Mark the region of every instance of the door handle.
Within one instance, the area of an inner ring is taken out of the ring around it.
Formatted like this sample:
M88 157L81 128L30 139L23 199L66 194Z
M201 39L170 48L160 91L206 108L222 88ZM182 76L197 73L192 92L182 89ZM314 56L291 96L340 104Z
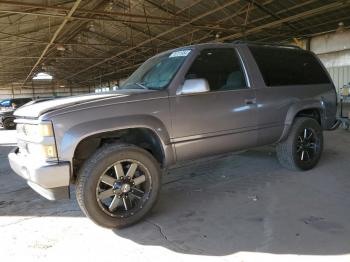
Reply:
M250 99L245 99L244 101L246 105L249 105L256 104L256 98L252 98Z

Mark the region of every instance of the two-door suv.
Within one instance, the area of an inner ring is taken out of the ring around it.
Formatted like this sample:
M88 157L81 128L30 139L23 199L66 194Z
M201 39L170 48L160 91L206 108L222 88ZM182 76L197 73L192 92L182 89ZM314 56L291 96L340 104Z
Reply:
M270 144L276 144L277 155L281 165L293 170L307 170L313 168L319 160L323 149L323 130L331 129L335 122L337 98L334 86L327 72L314 54L296 47L267 44L255 44L241 43L231 44L216 43L188 46L161 53L143 63L116 92L63 98L27 106L16 111L18 146L8 155L12 169L26 180L34 190L49 199L56 199L69 196L70 185L75 185L76 197L83 212L96 223L104 227L117 228L128 226L138 221L146 215L154 205L159 195L163 170L179 162Z

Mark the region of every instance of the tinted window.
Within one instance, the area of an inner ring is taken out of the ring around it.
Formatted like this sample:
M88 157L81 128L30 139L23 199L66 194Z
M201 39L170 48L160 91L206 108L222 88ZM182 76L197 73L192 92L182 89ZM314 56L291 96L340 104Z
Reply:
M186 79L204 78L208 81L211 91L237 90L238 89L246 88L246 85L244 75L242 71L241 65L235 50L231 48L221 48L216 49L209 49L203 50L200 54L195 60L191 66L186 76Z
M298 49L288 48L264 47L252 46L250 49L256 61L264 79L266 85L269 86L298 85L319 84L330 83L330 80L322 67L312 53Z
M3 100L0 104L1 107L10 107L11 105L11 101L9 100Z
M21 106L32 100L33 99L27 98L23 98L18 101L18 106Z

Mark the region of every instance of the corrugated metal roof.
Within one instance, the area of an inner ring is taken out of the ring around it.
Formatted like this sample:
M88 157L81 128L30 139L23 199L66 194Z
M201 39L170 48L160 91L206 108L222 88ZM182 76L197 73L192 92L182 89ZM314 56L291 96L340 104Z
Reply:
M350 1L314 0L205 0L94 0L86 0L81 2L57 37L33 72L46 71L53 74L57 83L74 83L80 85L90 85L95 81L105 81L125 77L139 64L149 57L161 51L184 45L214 41L231 41L239 39L269 42L288 42L295 38L303 38L334 30L338 27L338 23L342 22L347 26L350 22ZM76 1L51 0L49 6L46 0L35 1L31 0L0 1L0 88L12 85L27 87L32 85L30 72L38 61L44 50ZM24 83L26 78L30 79Z

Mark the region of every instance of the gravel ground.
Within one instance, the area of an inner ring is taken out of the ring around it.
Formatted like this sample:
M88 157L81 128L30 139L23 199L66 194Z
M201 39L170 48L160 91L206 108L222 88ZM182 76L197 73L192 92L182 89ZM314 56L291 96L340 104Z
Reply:
M86 261L131 259L135 261L154 261L158 259L176 261L339 261L350 261L350 132L342 130L325 133L325 150L320 163L315 169L302 173L285 170L278 164L273 147L266 147L194 162L172 170L165 176L160 200L150 216L140 223L130 228L118 231L104 229L97 226L84 217L75 200L51 202L42 198L29 188L24 181L10 170L7 155L15 142L14 131L0 130L0 247L1 261L16 261L20 259L40 261L77 260Z

